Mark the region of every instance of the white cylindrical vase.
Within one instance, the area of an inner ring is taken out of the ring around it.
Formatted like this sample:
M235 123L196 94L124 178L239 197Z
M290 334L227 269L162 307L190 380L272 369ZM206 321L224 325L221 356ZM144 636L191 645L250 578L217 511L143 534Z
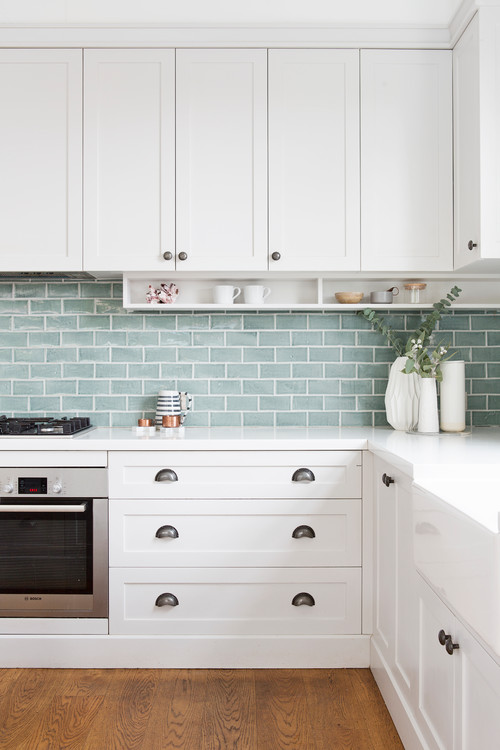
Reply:
M449 360L440 365L443 377L440 386L440 426L442 431L449 432L462 432L465 428L466 397L465 386L465 362L460 360L454 361Z
M416 427L418 420L418 408L421 378L415 373L407 374L403 372L407 360L406 356L399 356L391 366L385 397L386 417L388 422L395 430L410 430Z
M425 433L439 433L439 424L437 400L437 396L436 379L432 377L427 378L420 378L421 382L420 398L419 405L418 432Z

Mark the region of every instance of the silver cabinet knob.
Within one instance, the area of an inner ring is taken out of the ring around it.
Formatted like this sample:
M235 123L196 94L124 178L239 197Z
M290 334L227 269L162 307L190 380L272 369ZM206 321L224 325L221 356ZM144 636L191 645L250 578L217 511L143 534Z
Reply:
M315 602L314 597L310 594L306 592L301 592L294 596L292 600L292 606L314 606Z
M158 596L155 602L155 606L159 607L166 606L170 606L174 607L179 605L179 600L174 594L170 593L163 593Z
M62 487L61 483L57 482L56 481L53 485L52 490L54 493L58 494L62 492Z
M278 252L276 251L271 254L271 256L272 260L276 261L280 260L281 256L282 255Z
M185 261L188 257L187 253L185 252L180 252L178 255L178 259L182 261Z
M173 253L168 251L163 253L163 258L168 261L173 259Z
M179 534L176 528L171 525L165 525L161 527L156 531L155 537L161 539L166 538L170 538L174 539L179 537Z
M3 490L4 492L9 494L13 492L14 491L14 487L13 484L9 483L8 483L4 485Z
M298 539L303 538L315 538L316 535L314 531L311 526L305 525L301 525L296 527L292 534L292 538Z
M293 473L292 478L292 482L311 482L315 481L315 475L310 469L306 468L299 468Z
M174 482L178 481L178 477L175 471L167 468L168 469L163 469L157 472L154 481L157 482Z

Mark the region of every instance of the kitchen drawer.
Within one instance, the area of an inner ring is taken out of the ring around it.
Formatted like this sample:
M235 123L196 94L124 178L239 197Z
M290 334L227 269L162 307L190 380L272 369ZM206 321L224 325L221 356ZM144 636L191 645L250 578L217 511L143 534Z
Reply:
M135 569L115 568L110 570L110 634L193 635L317 635L360 634L361 622L361 570L357 568L291 570L239 569ZM163 595L170 595L170 601L179 604L156 606L156 600ZM295 606L292 602L296 596L302 594L302 600L312 602Z
M110 452L109 464L110 498L357 498L361 497L361 451L166 451L130 452ZM297 471L306 468L313 474Z
M187 503L181 500L111 500L110 505L110 565L126 567L271 566L361 566L361 501L357 499L343 500L313 500L308 501L304 510L304 501L270 500L194 500Z

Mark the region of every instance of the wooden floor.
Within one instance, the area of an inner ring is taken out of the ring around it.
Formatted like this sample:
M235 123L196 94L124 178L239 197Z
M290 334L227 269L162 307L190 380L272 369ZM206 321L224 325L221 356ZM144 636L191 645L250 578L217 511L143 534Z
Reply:
M99 670L0 669L0 749L6 750L161 750L181 748L185 750L344 750L401 750L402 746L371 674L368 669L304 670L151 670L140 669Z

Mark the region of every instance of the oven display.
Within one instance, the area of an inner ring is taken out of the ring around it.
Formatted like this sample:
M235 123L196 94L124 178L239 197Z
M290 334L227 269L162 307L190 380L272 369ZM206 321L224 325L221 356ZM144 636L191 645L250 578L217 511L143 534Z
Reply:
M39 477L31 478L19 477L18 482L18 494L40 495L43 494L47 494L47 477Z

